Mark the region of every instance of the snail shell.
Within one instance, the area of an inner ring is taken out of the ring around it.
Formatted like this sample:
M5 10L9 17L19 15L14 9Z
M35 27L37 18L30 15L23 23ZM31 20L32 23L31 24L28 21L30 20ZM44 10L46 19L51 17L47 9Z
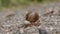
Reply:
M37 12L31 12L33 11L29 12L26 14L26 20L32 22L36 22L39 18L39 16Z

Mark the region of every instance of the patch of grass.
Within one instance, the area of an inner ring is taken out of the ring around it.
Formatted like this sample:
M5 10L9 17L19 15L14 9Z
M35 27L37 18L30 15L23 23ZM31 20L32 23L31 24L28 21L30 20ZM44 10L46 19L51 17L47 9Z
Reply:
M35 1L40 2L44 1L42 0L1 0L2 7L3 6L9 6L10 3L11 5L14 4L15 5L16 4L17 5L22 4L23 5L24 4L25 5Z
M18 5L29 5L30 3L37 2L37 3L40 3L42 2L45 1L45 2L52 2L52 1L56 1L56 0L0 0L0 6L2 6L2 7L18 6ZM57 1L58 1L58 0Z
M10 0L1 0L1 5L5 7L8 7L10 3Z
M38 3L43 2L43 0L37 0Z

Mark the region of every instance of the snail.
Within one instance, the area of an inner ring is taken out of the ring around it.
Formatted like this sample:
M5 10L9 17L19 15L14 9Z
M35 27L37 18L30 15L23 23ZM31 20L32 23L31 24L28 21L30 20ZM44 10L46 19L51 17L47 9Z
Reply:
M32 12L28 12L26 15L26 20L30 22L30 24L28 24L24 25L24 28L35 26L38 26L42 23L38 23L40 22L38 13L36 12L30 11Z
M39 14L36 12L30 11L32 12L28 12L25 17L27 18L25 18L27 22L28 21L31 23L29 24L24 24L21 28L23 27L24 28L35 26L39 26L41 24L39 18ZM19 26L19 28L20 28L20 27Z
M30 11L32 12L28 12L26 15L26 20L30 22L36 22L39 18L39 16L37 12L36 12Z

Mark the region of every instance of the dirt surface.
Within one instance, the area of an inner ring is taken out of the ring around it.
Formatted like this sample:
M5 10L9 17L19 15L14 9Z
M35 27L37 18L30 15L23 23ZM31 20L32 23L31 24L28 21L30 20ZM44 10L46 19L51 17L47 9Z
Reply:
M3 10L0 14L0 34L60 34L60 3L48 3L46 4L42 4L33 6L25 7L21 9L19 8L14 9L16 10L9 10L11 9ZM25 20L26 11L27 12L28 12L29 11L37 11L40 17L39 19L41 24L39 27L35 26L24 28L25 27L21 27L26 24L27 24L31 23ZM53 9L53 13L52 11Z

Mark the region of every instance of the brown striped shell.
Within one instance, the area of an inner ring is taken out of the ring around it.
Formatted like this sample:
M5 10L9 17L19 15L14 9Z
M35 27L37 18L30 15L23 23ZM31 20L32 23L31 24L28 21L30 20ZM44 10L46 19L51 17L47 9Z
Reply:
M36 22L39 18L39 16L37 12L28 12L26 15L26 20L32 22Z

